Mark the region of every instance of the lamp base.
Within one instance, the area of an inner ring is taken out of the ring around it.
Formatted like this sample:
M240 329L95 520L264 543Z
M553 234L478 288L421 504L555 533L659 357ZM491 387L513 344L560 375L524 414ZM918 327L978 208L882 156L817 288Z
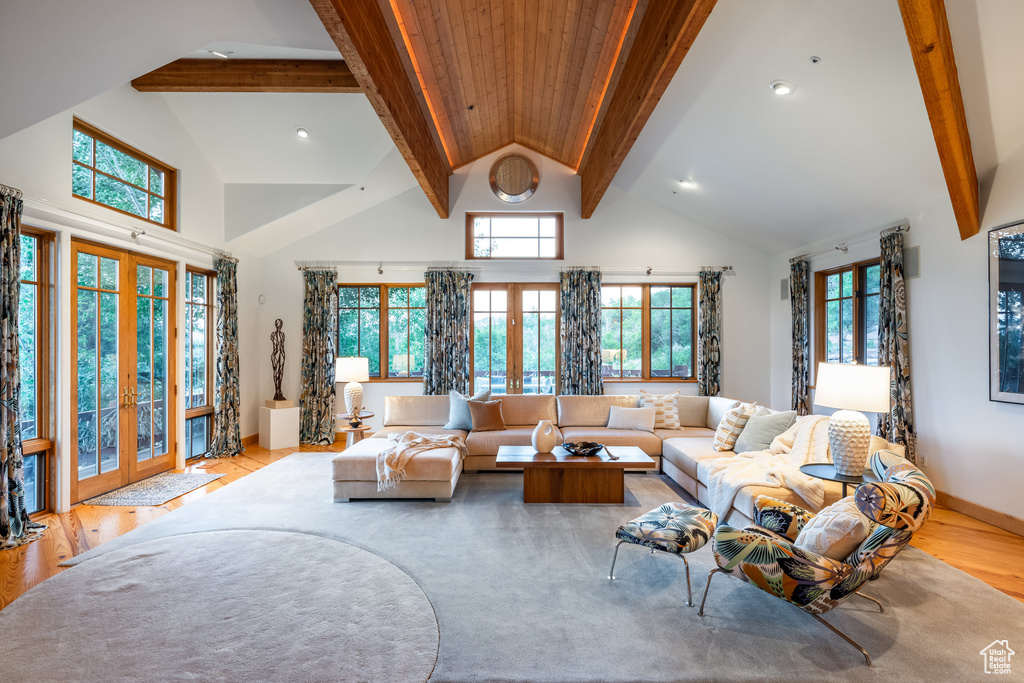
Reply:
M868 460L870 447L871 429L867 417L860 412L841 410L831 415L828 431L831 454L837 473L848 476L858 476L862 475Z
M363 391L360 383L355 381L351 381L346 384L344 391L344 398L347 411L351 416L349 424L353 427L357 427L362 424L358 414L362 411L363 401Z

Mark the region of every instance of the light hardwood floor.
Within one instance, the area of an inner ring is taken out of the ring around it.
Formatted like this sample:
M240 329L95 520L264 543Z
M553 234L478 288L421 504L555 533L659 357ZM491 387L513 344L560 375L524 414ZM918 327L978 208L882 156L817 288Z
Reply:
M43 538L15 549L0 551L0 609L40 582L62 571L60 563L176 509L292 453L294 448L271 451L250 444L243 455L231 459L197 461L182 471L222 473L226 476L161 506L150 507L97 506L77 505L68 513L43 515L37 520L50 526ZM1024 538L945 508L938 508L924 527L914 535L913 545L1017 599L1024 602ZM327 447L302 447L302 450L343 450L343 443Z

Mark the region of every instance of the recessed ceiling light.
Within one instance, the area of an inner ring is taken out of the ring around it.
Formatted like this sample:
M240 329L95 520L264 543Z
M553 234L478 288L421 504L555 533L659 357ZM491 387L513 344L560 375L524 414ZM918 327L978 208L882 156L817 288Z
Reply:
M309 138L311 134L309 129L306 127L300 126L295 129L296 135L300 138L304 139Z
M770 87L776 95L784 96L792 93L794 89L791 83L781 80L777 80L770 83Z
M684 188L690 189L695 187L695 183L692 179L688 178L680 178L678 181L680 185Z
M218 57L226 59L233 54L233 51L227 50L210 50L209 52L214 55Z

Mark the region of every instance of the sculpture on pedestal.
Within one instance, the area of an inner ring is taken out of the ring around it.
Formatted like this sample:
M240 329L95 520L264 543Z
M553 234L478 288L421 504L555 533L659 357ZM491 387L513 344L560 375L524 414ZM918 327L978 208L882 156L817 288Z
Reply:
M282 392L281 387L286 354L285 353L285 335L282 331L283 322L281 318L275 321L276 330L270 335L272 345L271 362L272 366L275 389L274 401L282 401L286 400Z

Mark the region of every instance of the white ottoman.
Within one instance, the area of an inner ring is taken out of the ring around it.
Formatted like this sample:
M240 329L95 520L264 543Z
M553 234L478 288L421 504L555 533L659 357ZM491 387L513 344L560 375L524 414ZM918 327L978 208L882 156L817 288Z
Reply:
M462 456L457 448L434 449L416 454L409 461L406 467L406 477L395 486L378 492L376 465L378 454L389 445L387 439L371 438L362 440L334 457L332 463L335 502L349 502L353 499L391 499L432 498L438 502L450 502L463 467Z

